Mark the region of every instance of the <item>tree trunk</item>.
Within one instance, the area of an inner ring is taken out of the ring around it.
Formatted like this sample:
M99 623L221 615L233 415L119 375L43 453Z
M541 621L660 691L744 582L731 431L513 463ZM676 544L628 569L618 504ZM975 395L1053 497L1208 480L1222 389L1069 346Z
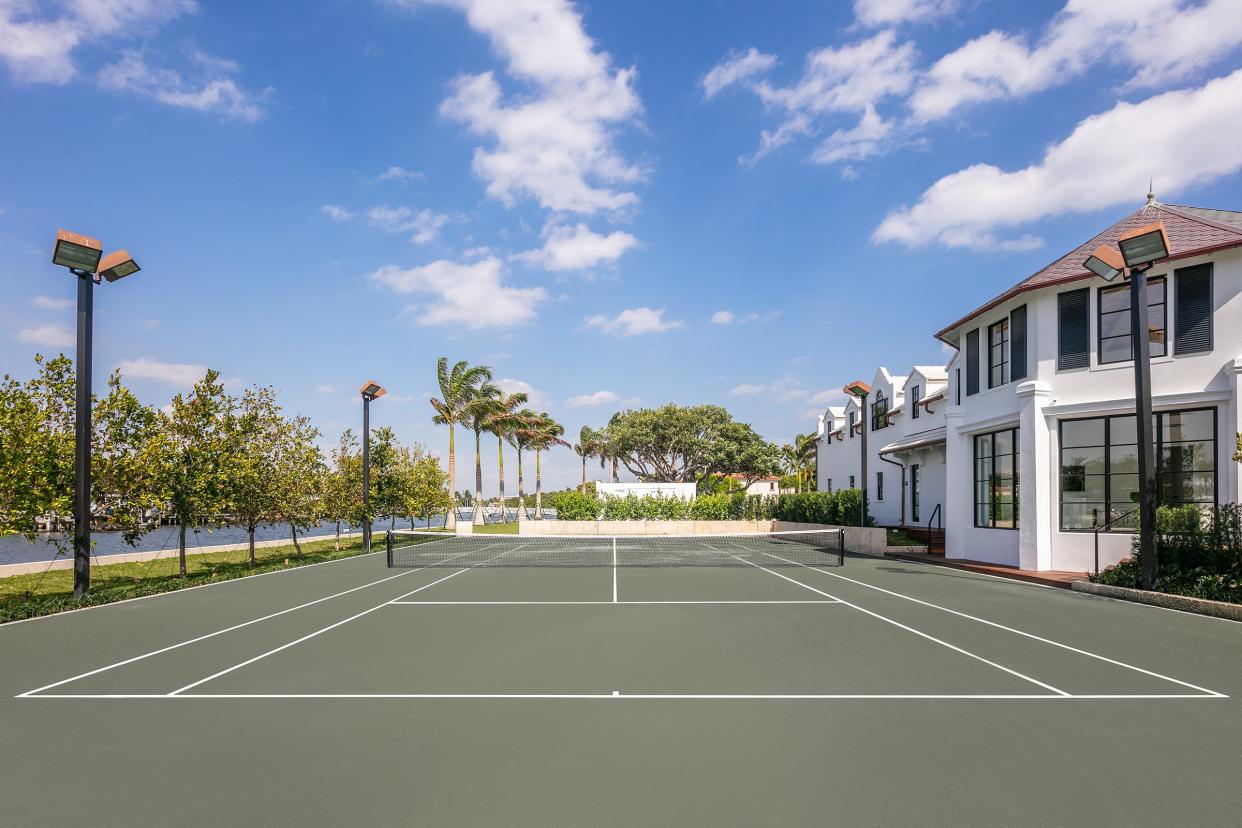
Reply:
M536 493L535 520L543 520L541 497L542 497L541 482L541 452L536 450Z
M456 529L456 493L455 458L455 425L450 422L450 433L448 467L448 473L452 504L446 514L445 525L446 530L452 531Z
M475 495L474 509L472 523L477 526L485 523L483 509L482 482L481 459L481 446L480 439L481 435L479 431L475 431L476 443Z
M179 558L179 577L185 578L187 573L186 558L186 531L184 518L179 520L178 540Z
M611 480L614 484L619 482L619 476L618 459L614 456L611 461Z
M341 523L338 519L335 524L335 538L334 547L335 551L340 552L340 529Z
M249 566L253 568L256 564L255 553L255 537L254 539L255 526L253 522L249 522L248 525L248 530Z
M587 489L587 473L586 469L587 461L587 455L582 455L582 475L581 490L584 494Z
M302 557L302 552L298 538L296 524L291 521L290 523L293 543L295 548L295 553L297 557Z
M390 515L390 532L395 529L395 514Z
M503 440L498 434L498 472L499 496L501 507L501 523L507 523L507 506L505 496L504 454L503 451Z
M519 445L517 459L518 503L518 521L523 523L526 519L524 496L523 466L522 463L522 451Z

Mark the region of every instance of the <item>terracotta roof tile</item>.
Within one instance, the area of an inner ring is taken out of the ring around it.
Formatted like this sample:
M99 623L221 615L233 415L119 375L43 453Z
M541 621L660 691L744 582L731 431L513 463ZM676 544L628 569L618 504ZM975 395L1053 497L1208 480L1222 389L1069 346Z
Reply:
M990 309L1019 294L1045 287L1094 277L1082 264L1088 256L1100 244L1116 245L1119 236L1126 231L1157 221L1163 221L1169 238L1172 259L1184 258L1210 251L1242 245L1242 213L1230 211L1152 203L1141 208L1020 282L994 299L939 332L937 337L942 339L950 332Z

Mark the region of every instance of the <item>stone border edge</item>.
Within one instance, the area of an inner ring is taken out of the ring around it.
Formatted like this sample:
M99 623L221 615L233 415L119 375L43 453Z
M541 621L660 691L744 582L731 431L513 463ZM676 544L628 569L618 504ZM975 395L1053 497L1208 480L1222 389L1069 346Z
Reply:
M1075 581L1070 585L1073 590L1089 594L1144 604L1239 622L1242 622L1242 604L1235 604L1161 592L1151 592L1143 590L1093 583L1089 581Z

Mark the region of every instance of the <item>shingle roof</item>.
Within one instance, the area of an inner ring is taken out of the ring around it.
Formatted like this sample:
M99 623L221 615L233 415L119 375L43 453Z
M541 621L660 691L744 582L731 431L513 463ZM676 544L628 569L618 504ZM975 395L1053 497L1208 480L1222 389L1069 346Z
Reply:
M1230 247L1242 246L1242 212L1162 204L1155 201L1137 210L977 309L940 331L936 337L947 342L946 335L975 317L1021 293L1093 277L1082 265L1090 253L1101 244L1116 245L1121 233L1157 221L1164 221L1171 251L1170 260L1180 259Z

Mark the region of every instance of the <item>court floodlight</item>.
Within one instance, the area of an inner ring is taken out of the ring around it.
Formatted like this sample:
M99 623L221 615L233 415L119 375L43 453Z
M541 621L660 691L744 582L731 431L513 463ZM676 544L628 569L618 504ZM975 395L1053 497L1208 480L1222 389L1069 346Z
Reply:
M61 229L57 233L52 262L57 265L90 273L95 273L102 255L102 245L100 240Z
M377 399L387 394L387 390L374 381L369 380L361 386L360 391L361 395L369 400Z
M1163 222L1157 222L1125 232L1118 238L1118 246L1126 266L1133 268L1151 263L1169 256L1170 248L1168 237Z
M111 283L139 271L140 267L125 250L119 250L106 256L98 263L98 275Z
M1120 253L1110 245L1101 245L1084 261L1084 266L1093 273L1106 281L1111 282L1124 274L1125 264Z

